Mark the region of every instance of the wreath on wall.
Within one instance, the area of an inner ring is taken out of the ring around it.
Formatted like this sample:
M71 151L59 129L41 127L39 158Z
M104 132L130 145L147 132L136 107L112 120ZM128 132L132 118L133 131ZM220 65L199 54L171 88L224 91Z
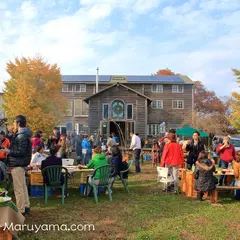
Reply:
M113 114L116 115L118 116L116 117L123 117L124 115L124 104L120 101L116 101L111 105L113 106L112 111L113 109Z

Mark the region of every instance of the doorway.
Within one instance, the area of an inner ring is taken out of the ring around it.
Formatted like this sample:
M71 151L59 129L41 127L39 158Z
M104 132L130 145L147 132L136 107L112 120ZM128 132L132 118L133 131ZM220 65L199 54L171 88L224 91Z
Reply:
M109 130L110 134L115 133L117 137L118 137L120 141L120 145L123 146L124 144L124 142L126 138L125 131L126 131L125 124L126 126L125 121L118 122L112 121L110 121L109 128Z

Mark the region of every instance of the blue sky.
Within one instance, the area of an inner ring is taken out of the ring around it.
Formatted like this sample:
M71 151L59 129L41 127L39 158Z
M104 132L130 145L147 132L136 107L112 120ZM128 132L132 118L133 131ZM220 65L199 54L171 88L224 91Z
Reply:
M234 0L98 0L34 0L30 1L12 0L0 0L0 84L3 88L3 80L7 80L8 76L5 70L7 61L12 60L16 57L42 55L49 63L56 63L60 66L62 74L95 74L97 65L100 69L100 74L147 75L155 72L159 69L168 68L175 72L187 75L194 80L201 80L209 89L215 90L219 96L228 95L238 88L230 68L240 68L240 0Z

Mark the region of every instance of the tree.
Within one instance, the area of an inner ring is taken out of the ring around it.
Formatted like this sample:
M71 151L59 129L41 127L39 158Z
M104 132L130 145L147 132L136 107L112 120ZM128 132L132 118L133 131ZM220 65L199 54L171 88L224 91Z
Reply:
M227 110L229 105L228 102L224 103L221 99L217 97L214 91L210 91L204 86L202 82L198 81L195 81L194 84L194 109L202 113L212 113L216 112L224 114L226 110Z
M223 135L232 134L236 133L235 129L232 127L226 116L222 114L217 112L209 114L201 113L195 110L196 111L190 112L184 117L184 122L183 120L182 127L183 127L187 125L192 126L192 127L209 133L213 133L215 135Z
M7 118L12 121L16 115L23 115L27 116L28 126L34 132L41 130L46 134L50 133L51 129L59 123L66 110L66 100L61 93L62 84L61 79L60 70L56 64L52 65L45 62L41 57L29 58L24 57L20 59L16 58L14 62L7 62L7 71L11 78L5 83L4 98L4 107Z
M170 70L171 69L165 68L167 69L161 69L156 73L153 75L158 76L164 76L177 75L175 73Z
M235 133L235 129L232 126L228 118L229 114L229 99L224 99L222 100L218 97L216 95L214 91L210 91L204 86L202 82L198 81L194 81L194 111L188 114L184 118L183 125L190 125L195 128L204 131L218 135L222 135L231 134Z
M231 107L231 112L230 121L235 128L239 131L240 131L240 94L236 92L233 92L232 95L231 104L230 109ZM237 81L239 85L240 83L240 71L236 69L232 69L234 74L237 78Z

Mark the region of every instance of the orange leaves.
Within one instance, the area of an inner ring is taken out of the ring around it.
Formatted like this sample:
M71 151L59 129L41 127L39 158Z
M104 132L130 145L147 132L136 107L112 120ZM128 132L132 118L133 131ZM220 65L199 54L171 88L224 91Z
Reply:
M66 99L62 95L60 90L62 86L60 70L56 64L52 65L47 63L40 57L33 58L22 58L20 59L16 58L14 62L9 62L7 65L7 71L10 75L10 80L5 83L4 97L6 114L9 119L13 119L16 115L21 114L26 115L30 128L34 131L42 130L47 133L51 131L52 128L58 124L59 120L64 115Z
M158 71L155 75L158 76L164 76L177 75L175 73L170 70L171 69L165 68L167 69L162 69Z

